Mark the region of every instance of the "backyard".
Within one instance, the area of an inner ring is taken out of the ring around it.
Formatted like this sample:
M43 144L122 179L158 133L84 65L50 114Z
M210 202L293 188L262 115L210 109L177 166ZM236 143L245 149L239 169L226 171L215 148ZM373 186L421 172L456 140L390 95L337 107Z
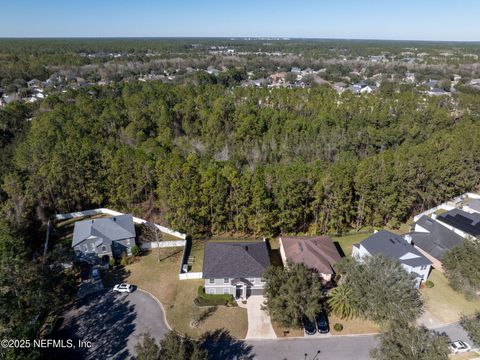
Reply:
M455 291L449 286L448 281L444 275L437 270L432 270L429 278L434 284L434 288L422 288L421 292L425 305L426 310L439 320L445 323L449 323L458 321L462 314L470 315L479 310L480 310L480 300L469 301L462 294Z
M355 233L349 234L339 237L333 237L332 239L337 247L339 246L343 252L342 256L343 255L346 256L350 256L352 252L352 249L353 245L360 242L373 234L373 232L362 232L360 233Z

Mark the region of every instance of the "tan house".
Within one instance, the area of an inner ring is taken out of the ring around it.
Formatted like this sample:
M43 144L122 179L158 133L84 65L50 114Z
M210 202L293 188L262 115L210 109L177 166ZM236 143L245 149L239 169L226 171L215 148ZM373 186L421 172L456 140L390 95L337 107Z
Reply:
M331 238L327 236L296 236L292 237L279 237L280 251L283 263L287 265L287 260L294 263L302 263L315 272L326 282L331 281L332 277L335 273L333 266L341 257Z

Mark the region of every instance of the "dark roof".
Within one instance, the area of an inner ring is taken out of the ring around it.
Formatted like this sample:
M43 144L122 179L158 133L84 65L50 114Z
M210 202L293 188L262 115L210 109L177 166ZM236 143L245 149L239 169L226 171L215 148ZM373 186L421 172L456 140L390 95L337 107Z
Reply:
M331 238L327 236L297 236L293 237L281 237L281 241L285 252L285 256L291 261L295 263L304 263L308 268L316 270L320 273L327 274L334 274L333 265L342 258L341 257Z
M459 209L453 209L438 216L437 219L442 222L475 237L480 237L480 214L476 213L471 214Z
M85 220L76 222L74 227L74 231L72 243L72 248L89 238L95 238L98 240L103 239L104 243L110 243L114 241L136 237L132 214L130 214L117 216L111 217Z
M445 253L465 240L460 236L439 223L435 220L426 216L423 216L415 223L429 232L413 232L406 234L411 236L414 245L420 248L432 256L437 259L442 259Z
M261 277L265 270L270 264L268 250L265 242L207 242L204 251L203 272L203 278L222 278L227 277L234 278Z
M414 267L426 265L431 265L431 262L424 256L412 245L400 236L385 230L381 230L359 243L372 255L382 254L387 257L399 260L403 264Z

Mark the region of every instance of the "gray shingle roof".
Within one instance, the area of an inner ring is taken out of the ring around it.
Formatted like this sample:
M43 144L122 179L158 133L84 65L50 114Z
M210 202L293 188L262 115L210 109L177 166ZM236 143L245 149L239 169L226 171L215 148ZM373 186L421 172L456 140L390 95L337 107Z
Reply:
M72 247L76 246L88 238L93 237L103 239L104 243L110 243L114 241L136 237L132 214L128 214L106 218L102 218L79 221L75 223L72 243Z
M257 277L261 277L266 268L270 265L270 261L267 247L265 242L224 242L220 243L212 242L207 242L204 251L203 272L203 278L220 278L229 277L234 278Z
M480 237L480 214L476 213L471 214L459 209L453 209L438 216L437 219L442 222L446 224L450 225L457 229L462 231L475 237Z
M385 230L381 230L364 240L360 243L371 255L382 254L387 257L399 260L403 264L414 267L427 265L431 265L431 262L416 249L404 239L400 236ZM409 253L413 256L406 256ZM405 256L405 259L400 259Z
M467 204L470 208L480 212L480 199L469 199Z
M429 232L428 233L422 232L412 232L406 235L410 235L414 244L435 258L441 260L446 252L464 241L463 238L439 223L437 221L426 216L422 216L415 224L417 224Z

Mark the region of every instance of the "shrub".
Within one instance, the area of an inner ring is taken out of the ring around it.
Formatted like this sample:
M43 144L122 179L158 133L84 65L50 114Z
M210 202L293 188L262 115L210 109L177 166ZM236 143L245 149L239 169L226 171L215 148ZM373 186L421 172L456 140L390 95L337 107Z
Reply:
M110 267L114 267L116 264L116 262L114 258L110 258L109 261L109 265Z
M125 266L128 265L128 261L127 257L125 253L122 253L121 259L120 260L120 264L121 266Z
M341 332L343 329L343 325L339 323L335 323L334 326L334 330L338 332Z
M135 257L140 255L140 249L137 245L133 245L135 246L132 246L131 251L132 255L135 256Z
M193 302L198 306L205 306L232 305L234 302L233 296L230 294L223 294L219 295L215 294L206 294L203 286L198 286L197 296Z
M428 279L425 283L425 286L428 288L433 288L434 286L434 285L433 281L429 280Z

